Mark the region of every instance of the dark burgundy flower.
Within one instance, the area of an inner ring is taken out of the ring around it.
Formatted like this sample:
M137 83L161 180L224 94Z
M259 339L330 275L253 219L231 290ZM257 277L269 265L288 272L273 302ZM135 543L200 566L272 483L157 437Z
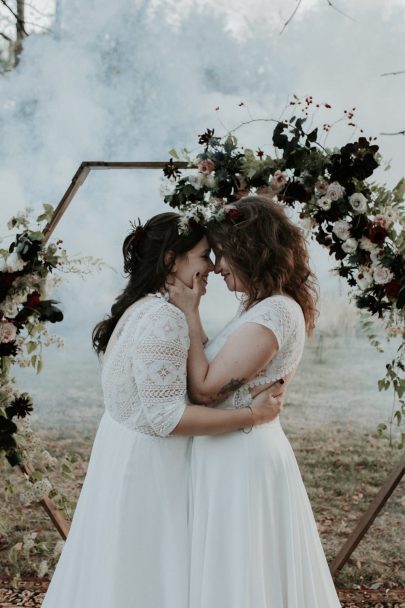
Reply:
M230 220L239 221L241 218L242 220L242 215L239 210L235 209L229 209L226 213L227 218L232 219Z
M387 236L388 234L387 230L381 226L377 224L369 224L365 232L365 236L370 239L371 242L375 244L382 244Z
M15 341L10 341L12 342L4 343L0 343L0 357L10 356L14 356L16 355L18 351L18 347L16 346Z
M181 174L181 172L174 162L173 163L173 158L170 158L169 162L164 166L163 172L165 176L169 179L169 178L173 178L176 180Z
M38 292L33 292L32 294L28 295L27 299L24 305L25 307L33 309L37 307L40 303L40 296Z
M14 438L11 434L5 433L4 433L0 431L0 450L4 450L6 451L14 448L17 446L16 442ZM11 465L13 463L9 461Z
M23 418L28 415L30 415L33 410L33 405L32 401L30 397L27 393L22 393L19 397L15 398L11 403L6 409L7 418L12 419L15 415L18 418Z
M214 138L214 129L210 129L208 128L203 134L199 134L198 137L199 137L198 142L200 144L205 145L205 146L207 150L212 140L218 138Z
M393 279L388 283L384 285L386 295L391 298L396 298L398 297L401 286L400 281L396 280L398 279Z
M16 432L17 428L16 424L9 419L4 416L0 415L0 433L5 434L12 434Z

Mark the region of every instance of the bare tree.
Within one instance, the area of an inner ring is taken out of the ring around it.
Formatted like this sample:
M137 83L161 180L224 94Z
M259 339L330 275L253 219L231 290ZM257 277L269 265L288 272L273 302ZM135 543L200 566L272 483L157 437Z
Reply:
M0 71L4 72L14 68L18 65L23 48L23 41L30 33L40 31L49 32L49 29L42 24L48 22L51 14L40 11L34 4L24 0L0 0L0 40L4 40L3 49L3 54L5 49L8 55L6 58L2 57L0 48ZM30 16L27 20L27 14L32 15L32 21Z

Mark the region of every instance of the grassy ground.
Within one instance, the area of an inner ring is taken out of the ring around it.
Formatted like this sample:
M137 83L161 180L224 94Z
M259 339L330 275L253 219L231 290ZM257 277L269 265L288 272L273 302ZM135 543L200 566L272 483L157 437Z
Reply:
M399 454L371 432L348 430L341 425L328 425L311 430L298 431L287 426L294 406L287 406L285 427L296 454L311 501L327 558L332 559L353 528L357 519L366 508L398 460ZM7 462L0 465L1 478L12 481L17 491L10 495L11 484L7 481L0 487L0 571L5 575L36 576L40 566L40 574L51 574L57 560L54 550L59 537L43 510L39 506L21 507L18 497L18 488L22 487L23 479L19 470L11 470ZM404 575L400 566L404 559L402 543L404 494L402 485L395 492L370 530L336 580L337 587L374 586L383 585L393 587L405 585ZM68 496L71 501L63 505L66 514L71 513L79 493L95 432L95 428L86 432L67 430L42 431L41 435L51 453L59 459L59 466L49 476L52 482ZM72 480L64 466L67 453L74 462L72 465L77 475L77 481ZM32 533L36 534L35 546L30 549L30 542L23 542ZM45 573L45 561L49 572Z

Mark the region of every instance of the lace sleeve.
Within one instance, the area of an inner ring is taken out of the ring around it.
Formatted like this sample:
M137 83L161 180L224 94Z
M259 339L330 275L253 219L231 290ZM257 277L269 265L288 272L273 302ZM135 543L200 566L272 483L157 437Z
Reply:
M186 367L189 344L187 323L183 313L170 304L165 303L144 320L144 325L134 346L132 357L132 367L140 401L145 415L154 432L160 436L167 436L176 427L184 412L186 405Z
M294 329L295 321L295 317L289 301L287 303L285 298L277 298L272 298L261 302L252 308L250 313L245 322L253 322L264 326L272 330L277 340L279 351Z

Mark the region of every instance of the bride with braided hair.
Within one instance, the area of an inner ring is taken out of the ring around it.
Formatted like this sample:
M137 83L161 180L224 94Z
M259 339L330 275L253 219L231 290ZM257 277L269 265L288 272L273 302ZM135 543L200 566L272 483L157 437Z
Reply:
M112 306L110 315L95 326L93 333L93 345L102 362L101 378L105 407L95 438L87 471L68 537L42 605L45 608L189 608L189 471L192 436L232 433L271 421L279 414L284 388L278 382L256 396L251 404L237 410L216 409L190 403L187 393L186 365L189 346L188 326L184 313L166 300L164 287L166 280L177 278L185 285L192 287L195 274L200 275L199 297L205 293L208 274L213 268L204 227L195 224L187 235L178 232L179 214L163 213L153 217L143 226L138 223L123 243L124 269L129 276L127 284ZM228 385L217 398L223 400L236 389ZM199 339L202 345L207 340L199 324Z

